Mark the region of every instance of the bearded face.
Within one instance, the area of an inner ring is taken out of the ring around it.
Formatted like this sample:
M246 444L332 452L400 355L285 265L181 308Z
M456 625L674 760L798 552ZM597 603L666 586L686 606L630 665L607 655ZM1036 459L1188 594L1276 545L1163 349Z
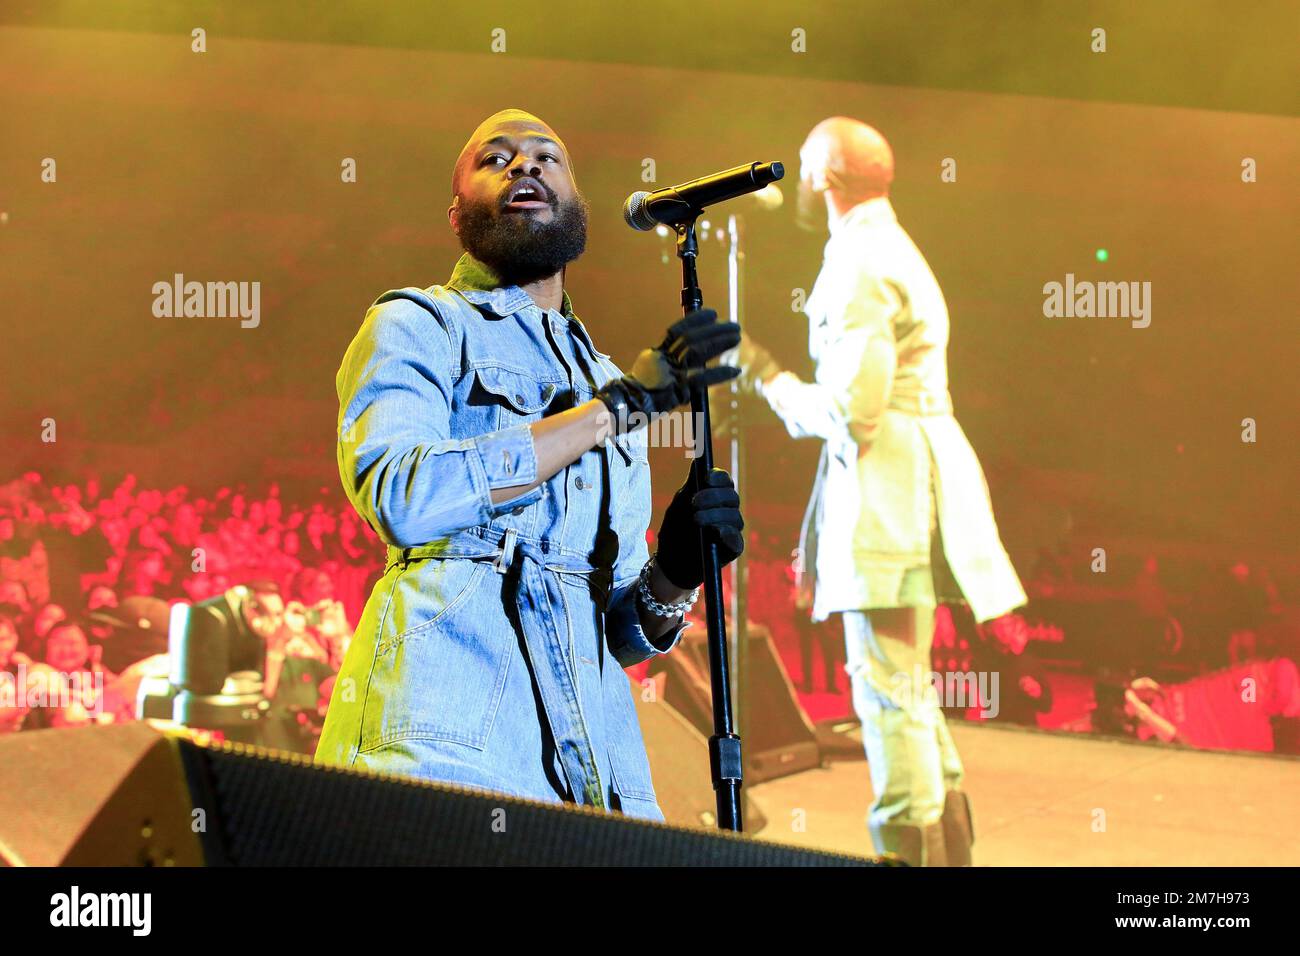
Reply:
M579 257L585 249L588 205L576 184L568 152L557 134L534 115L508 108L488 118L474 133L460 154L452 178L454 202L447 215L465 250L493 270L504 284L523 285L556 275L568 263Z
M537 182L544 206L521 208L510 200L514 184L494 198L461 197L459 238L463 248L498 274L504 283L520 285L550 276L581 255L585 249L589 206L584 196L578 191L569 199L560 199L545 183ZM548 206L552 215L538 214Z

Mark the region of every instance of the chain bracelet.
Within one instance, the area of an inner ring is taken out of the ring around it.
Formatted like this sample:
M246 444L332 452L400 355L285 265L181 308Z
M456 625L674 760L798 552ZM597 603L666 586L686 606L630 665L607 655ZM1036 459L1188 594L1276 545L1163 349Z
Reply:
M643 565L639 576L638 595L643 604L650 612L659 617L668 618L683 616L691 610L698 599L700 588L696 587L688 597L679 602L671 604L662 603L655 599L649 585L651 567L655 562L657 556L653 556Z

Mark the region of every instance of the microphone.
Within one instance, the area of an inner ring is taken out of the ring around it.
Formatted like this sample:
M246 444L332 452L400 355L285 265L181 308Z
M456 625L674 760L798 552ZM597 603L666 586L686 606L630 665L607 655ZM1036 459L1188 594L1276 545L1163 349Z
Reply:
M651 192L639 191L629 196L624 207L624 218L628 225L637 230L650 230L661 224L671 226L697 216L705 207L756 191L782 178L784 174L783 165L779 162L764 163L757 162L740 166L681 184Z

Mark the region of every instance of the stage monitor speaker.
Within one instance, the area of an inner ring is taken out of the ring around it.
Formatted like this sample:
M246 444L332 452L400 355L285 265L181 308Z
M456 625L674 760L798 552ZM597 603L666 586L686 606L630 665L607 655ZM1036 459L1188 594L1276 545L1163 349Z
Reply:
M745 785L751 785L822 765L816 731L798 702L796 691L778 655L767 628L751 621L749 627L748 681L738 696L742 719L742 750L745 762ZM666 674L665 697L700 733L711 736L713 723L706 635L687 631L677 649L652 660L651 674Z
M232 744L204 745L176 726L136 722L116 725L23 732L0 738L0 855L9 865L232 865L237 866L444 865L865 866L888 862L788 847L744 836L648 823L590 809L530 801L411 779L315 766L304 757Z
M204 856L192 813L194 808L178 748L150 722L131 722L112 726L18 732L0 736L0 860L10 865L46 866L139 865L202 865Z

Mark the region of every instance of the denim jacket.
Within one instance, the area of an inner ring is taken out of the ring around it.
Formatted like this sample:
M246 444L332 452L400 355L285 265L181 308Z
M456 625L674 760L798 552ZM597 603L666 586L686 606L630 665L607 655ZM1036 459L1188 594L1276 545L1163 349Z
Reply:
M596 447L531 491L494 504L489 492L535 481L537 464L529 423L587 400L620 370L592 342L565 292L562 312L543 311L517 286L501 287L487 266L464 254L446 285L386 292L372 305L341 363L336 382L340 405L337 456L342 483L353 506L388 546L386 571L369 598L334 689L316 757L321 762L410 775L554 802L568 800L662 820L625 668L673 648L684 624L652 641L640 627L636 594L639 572L648 557L645 532L652 513L645 429Z

